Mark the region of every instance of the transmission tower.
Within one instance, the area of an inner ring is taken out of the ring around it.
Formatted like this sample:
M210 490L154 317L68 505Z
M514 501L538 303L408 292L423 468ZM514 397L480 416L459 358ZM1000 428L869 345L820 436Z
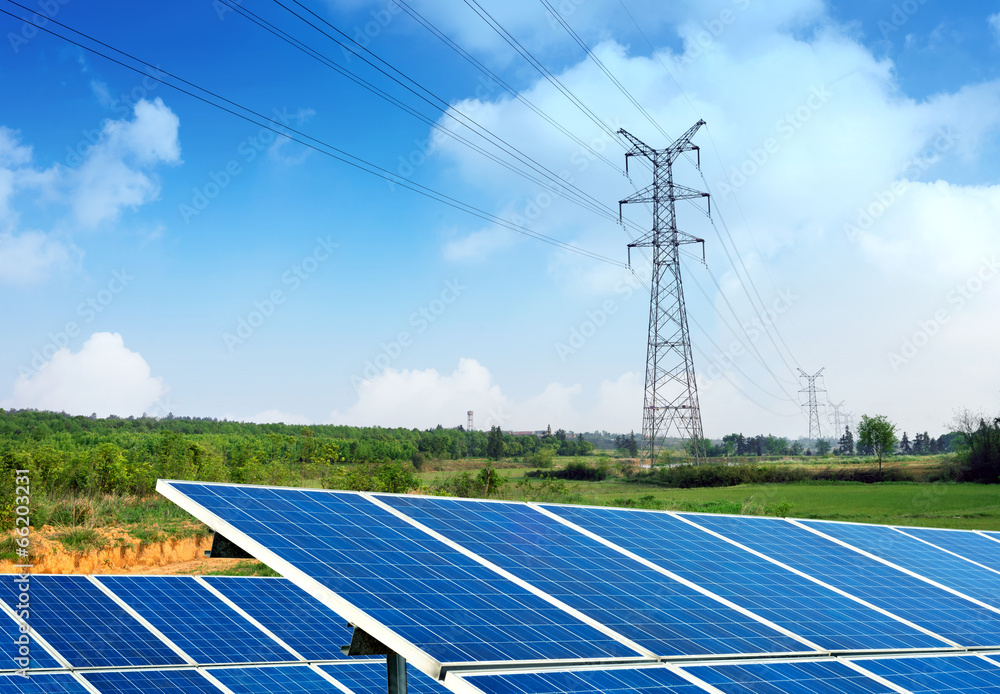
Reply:
M846 414L841 414L841 409L844 405L844 401L838 404L834 404L828 401L828 405L832 410L832 416L833 416L835 432L838 437L843 435L843 428L842 424L846 426Z
M800 368L798 370L801 377L807 379L807 386L798 392L807 394L807 402L803 405L809 409L809 442L811 446L814 441L821 437L821 431L818 407L818 401L817 394L826 392L825 390L816 386L816 381L821 375L824 369L822 368L813 375L809 375Z
M652 230L629 245L629 265L632 247L652 247L653 255L643 418L643 451L653 462L663 438L674 428L682 439L694 440L696 454L702 455L703 432L679 261L679 247L684 244L701 243L704 257L704 240L678 230L675 206L677 200L708 197L708 193L697 191L674 183L672 165L683 152L693 151L700 152L690 141L705 121L700 120L666 149L653 149L624 130L619 131L633 146L626 154L626 173L630 156L641 156L649 160L653 168L653 183L630 197L619 202L621 217L621 206L630 203L652 203Z

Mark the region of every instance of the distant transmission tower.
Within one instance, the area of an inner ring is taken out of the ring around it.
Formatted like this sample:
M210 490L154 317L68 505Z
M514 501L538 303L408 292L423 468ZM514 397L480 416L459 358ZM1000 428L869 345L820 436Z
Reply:
M807 386L798 392L807 394L807 402L803 405L809 409L809 441L810 445L819 438L821 438L821 431L818 407L817 393L825 393L825 390L816 386L816 380L822 375L823 367L813 375L806 374L800 367L798 370L802 378L807 379Z
M833 404L832 402L828 402L828 406L833 409L833 415L835 432L838 437L843 435L843 428L842 424L846 427L846 416L842 415L841 410L844 404L843 400L840 404Z
M473 431L473 411L469 410L467 413L468 416L467 431Z
M678 230L675 206L677 200L708 197L708 193L698 191L673 183L672 165L685 151L699 151L690 141L705 121L700 120L666 149L653 149L624 130L618 132L633 145L626 155L626 173L630 156L646 157L653 165L653 181L651 185L619 203L620 207L630 203L652 203L652 230L627 246L630 252L633 247L649 247L653 248L651 290L643 419L643 451L654 461L659 445L671 429L676 429L681 438L694 440L696 452L702 455L703 432L679 261L679 245L696 243L705 244L703 240Z

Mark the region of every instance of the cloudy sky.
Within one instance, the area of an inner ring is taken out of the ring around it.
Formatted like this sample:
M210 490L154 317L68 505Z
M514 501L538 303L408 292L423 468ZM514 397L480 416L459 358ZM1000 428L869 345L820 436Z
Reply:
M306 0L287 9L264 0L132 4L100 1L34 5L47 27L139 70L135 71L4 14L0 19L0 294L0 407L30 407L82 414L167 414L268 421L421 427L464 424L466 410L476 411L476 427L641 430L650 267L645 255L632 253L633 274L625 267L627 242L652 223L644 205L626 206L624 227L617 223L617 202L650 183L650 169L633 160L626 178L620 127L658 149L699 121L700 170L693 155L674 166L676 182L713 193L711 219L700 204L678 203L679 226L705 241L706 265L697 246L685 246L682 267L706 435L734 432L806 435L799 371L822 372L826 399L855 414L886 414L904 430L940 433L957 408L1000 410L1000 242L1000 3L760 1L547 0L514 2ZM331 156L356 156L397 176L392 183ZM415 193L406 185L424 186L453 205ZM251 12L289 42L233 9ZM9 1L0 10L30 16Z

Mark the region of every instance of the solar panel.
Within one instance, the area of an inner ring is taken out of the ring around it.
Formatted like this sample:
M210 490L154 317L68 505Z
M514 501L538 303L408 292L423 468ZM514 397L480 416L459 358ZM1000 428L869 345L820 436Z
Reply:
M690 667L685 669L703 681L729 694L743 694L778 693L824 694L837 692L843 694L882 694L895 692L891 688L841 662L825 661L809 661L805 662L757 663Z
M203 580L219 591L307 659L312 660L348 659L340 650L342 646L350 643L353 630L346 626L346 621L332 610L285 579L240 577L207 576Z
M604 508L546 505L545 509L636 554L652 561L784 627L807 637L827 650L924 648L944 647L947 643L848 598L667 514Z
M160 490L202 518L225 527L225 536L252 551L304 588L327 596L328 604L339 604L337 611L355 623L363 620L369 629L386 628L386 639L399 638L438 662L634 657L645 655L484 566L457 549L435 539L355 493L173 482L160 483Z
M312 668L307 666L292 666L290 667L270 667L211 669L209 673L235 694L265 694L271 692L281 692L287 694L343 694L339 689ZM385 687L385 681L383 677L383 692Z
M9 659L3 658L9 664L19 656L19 646L16 642L24 635L20 632L18 623L6 614L1 614L0 619L0 636L5 644L10 644ZM30 633L27 637L27 643L29 663L28 669L61 667L60 663L40 644L34 641ZM15 666L20 667L20 663Z
M103 694L159 694L164 691L179 694L220 694L219 688L195 669L175 669L171 670L146 670L108 671L84 673L83 678Z
M810 647L728 606L658 572L570 528L524 504L476 502L442 498L378 495L379 499L470 550L660 655L734 654L808 651Z
M906 658L856 661L864 668L916 694L1000 694L1000 666L988 659L975 656L953 656L949 657Z
M4 694L90 694L86 688L75 679L71 674L33 674L29 676L9 675L0 675L0 691Z
M28 623L74 667L106 667L111 666L184 664L183 659L84 576L36 576L31 577L31 614ZM0 583L0 598L10 605L15 585L8 580Z
M962 531L924 528L902 527L897 529L941 548L960 555L966 558L989 567L1000 572L1000 542L973 531Z
M1000 646L1000 615L885 565L781 519L758 517L713 516L709 514L678 514L858 597L963 646Z
M498 674L466 675L461 678L486 694L615 694L701 694L705 690L676 673L661 666L656 667L609 669L590 669L571 671L517 672Z
M885 526L868 525L819 521L804 521L803 525L807 526L939 583L995 607L1000 609L1000 573L981 567Z
M107 587L198 663L278 662L296 660L295 655L282 647L258 628L220 601L209 591L189 577L181 576L102 576L97 579Z

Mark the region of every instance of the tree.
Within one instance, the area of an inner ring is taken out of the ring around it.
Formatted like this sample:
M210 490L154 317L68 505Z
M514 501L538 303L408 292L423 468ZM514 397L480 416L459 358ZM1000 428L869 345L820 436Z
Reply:
M902 438L899 443L900 449L900 453L903 455L911 455L913 452L911 445L906 432L904 430Z
M815 446L816 450L816 454L821 456L826 454L830 452L831 448L831 442L827 439L821 438L816 440Z
M844 434L840 439L838 443L839 445L839 449L840 454L853 455L854 453L854 439L849 427L845 426Z
M883 414L872 417L863 414L858 429L858 445L871 449L877 457L880 477L882 469L882 459L889 452L893 450L897 442L895 434L895 426Z
M488 437L487 444L487 457L493 460L498 460L502 457L504 450L503 434L499 426L497 425L491 427Z

